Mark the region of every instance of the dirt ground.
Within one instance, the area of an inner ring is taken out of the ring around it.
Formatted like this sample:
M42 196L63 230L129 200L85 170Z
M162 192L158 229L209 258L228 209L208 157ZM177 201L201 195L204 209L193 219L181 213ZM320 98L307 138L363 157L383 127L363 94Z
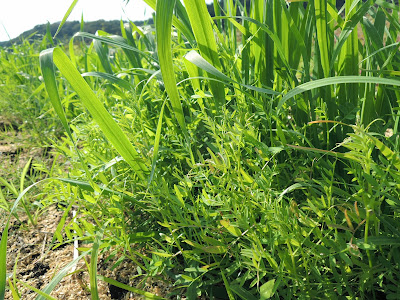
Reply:
M74 245L71 243L52 250L49 249L54 231L62 216L63 211L58 209L53 205L40 218L37 227L26 226L28 221L26 216L21 216L19 221L13 220L10 225L7 252L7 273L11 274L16 267L16 278L38 289L43 289L60 270L73 260ZM77 266L74 274L65 276L50 295L58 299L90 299L89 277L85 263L81 261ZM137 287L139 282L131 279L136 274L136 266L128 260L122 262L118 267L111 271L111 268L118 258L118 254L114 259L107 260L107 253L99 255L98 266L98 274L132 286ZM99 280L98 289L100 299L142 299L141 297ZM169 286L162 282L153 282L148 280L139 288L160 296L165 296L169 290ZM38 297L36 293L18 284L21 299L34 299ZM12 299L11 291L7 291L5 299Z
M36 226L31 225L25 213L21 210L17 212L18 218L12 217L10 224L7 248L7 276L13 283L13 272L15 271L16 278L40 290L44 288L60 270L74 259L74 246L71 242L54 249L51 243L56 228L64 212L63 207L53 204L43 210L38 217ZM38 161L51 164L52 160L51 149L34 146L29 141L28 135L18 129L18 124L0 118L0 177L18 187L18 180L23 168L32 157L32 162ZM124 260L113 269L113 266L121 256L117 254L110 259L108 253L100 253L98 260L98 274L154 294L160 296L166 296L172 288L163 281L141 281L138 276L135 280L137 267L129 260ZM50 295L57 299L90 299L90 293L89 278L85 262L83 260L78 263L74 272L67 275L54 289ZM142 299L142 297L102 281L98 280L99 299ZM20 299L34 299L38 294L24 287L20 282L16 284ZM4 209L0 208L0 233L4 228L8 215ZM5 192L7 188L4 184L0 182L0 188L9 202L15 200L15 195L10 199L10 194ZM5 299L13 299L11 291L7 289ZM67 217L67 222L71 221L72 215Z

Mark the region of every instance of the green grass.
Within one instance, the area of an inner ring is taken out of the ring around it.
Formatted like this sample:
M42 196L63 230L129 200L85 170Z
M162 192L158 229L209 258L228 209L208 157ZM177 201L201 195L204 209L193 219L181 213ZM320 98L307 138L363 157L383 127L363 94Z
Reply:
M55 185L68 204L74 202L84 217L77 218L64 229L68 239L80 238L94 243L92 257L96 259L98 251L115 250L140 265L143 282L147 277L164 278L173 284L175 290L167 298L185 294L190 300L202 296L208 299L281 299L302 298L397 299L400 293L399 181L400 177L398 100L399 94L399 5L391 1L345 1L344 10L337 11L334 1L309 1L306 8L299 2L250 0L246 6L235 0L213 1L218 15L211 19L202 0L178 1L146 1L156 10L155 27L121 26L121 36L112 36L103 31L93 35L78 33L74 39L89 38L92 44L82 43L80 49L69 46L69 59L61 47L41 51L40 60L45 84L53 106L45 115L53 121L56 113L67 135L54 143L59 151L68 156L74 170ZM97 297L96 262L92 261L89 267L93 297ZM32 64L32 73L39 77L38 64ZM144 294L140 286L126 289ZM363 32L364 42L359 41L358 31ZM1 50L3 62L9 50ZM71 189L76 191L76 197L67 192ZM63 243L59 232L56 241Z

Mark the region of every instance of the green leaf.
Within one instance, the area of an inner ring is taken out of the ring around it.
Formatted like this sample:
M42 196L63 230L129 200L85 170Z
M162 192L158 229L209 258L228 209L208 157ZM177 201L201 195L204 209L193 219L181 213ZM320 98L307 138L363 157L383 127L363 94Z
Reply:
M160 67L165 87L169 96L174 113L179 125L186 135L187 130L182 107L176 83L172 57L171 35L172 27L172 18L176 0L164 0L162 1L157 1L156 26L157 50L160 62Z
M166 300L165 298L152 294L152 293L141 290L127 285L119 282L115 280L99 275L98 274L98 279L106 282L109 284L120 288L134 293L140 295L145 296L147 300L148 299L162 300Z
M232 226L228 220L220 220L220 224L225 228L233 235L237 237L241 236L242 234L242 233L239 228Z
M102 227L99 232L97 232L92 248L91 254L90 267L89 273L90 281L91 299L95 300L99 300L97 281L97 266L98 254L100 246L104 231L109 222L106 222Z
M256 297L248 291L241 286L232 284L230 287L231 291L233 292L241 298L241 299L246 300L257 300L257 297Z
M55 80L55 74L54 65L56 65L60 71L65 77L79 96L82 102L99 126L107 138L125 160L132 168L140 178L144 179L144 174L147 170L138 153L129 141L125 134L107 111L78 71L60 48L53 48L41 52L40 57L40 63L47 90L53 105L65 128L69 131L69 127L62 108Z
M179 7L180 2L178 2L177 13L178 17L174 16L172 22L173 26L183 33L190 42L192 43L194 39L193 33L187 21L187 16L186 12ZM156 10L157 1L155 0L143 0L145 3L149 5L152 9Z
M193 50L192 50L185 55L185 59L192 63L201 69L205 70L208 73L212 75L225 81L227 81L233 83L238 84L248 89L262 93L272 95L279 95L280 93L273 90L262 88L252 86L248 85L242 84L233 80L218 70L195 51Z
M270 299L274 294L275 279L272 279L265 283L260 287L260 300Z
M161 133L163 116L164 112L165 102L164 102L160 112L160 114L157 127L154 144L153 151L153 157L152 164L151 173L149 177L148 185L150 184L153 178L156 166L157 159L158 155L159 148L161 137Z
M6 225L3 231L0 244L0 300L3 300L5 295L6 283L6 276L7 266L6 261L7 251L7 247L8 231L9 221L7 221Z
M57 300L57 299L42 291L22 281L17 279L17 281L23 285L25 287L35 292L40 295L43 299L53 300Z
M116 85L120 87L122 87L128 90L132 90L133 87L132 86L129 82L118 77L112 74L105 73L101 72L87 72L80 75L83 77L89 77L89 76L93 77L97 77L105 79Z
M32 156L25 165L21 174L20 179L20 191L21 193L24 189L25 178L27 173L28 173L30 166L31 168Z
M71 4L69 8L65 14L54 36L53 35L53 39L57 36L63 26L71 13L78 2L78 0L74 0Z
M367 250L371 249L375 249L379 246L399 246L400 244L400 238L390 237L385 237L381 236L375 237L377 236L372 236L368 238L366 242L365 239L359 239L355 241L355 243L359 248Z
M135 198L128 195L124 193L113 190L106 187L104 187L100 186L100 190L102 194L107 195L116 195L126 200L130 201L136 205L144 209L146 208L146 206L142 204ZM70 184L74 186L77 186L83 190L89 191L90 192L94 192L94 189L88 182L77 180L65 178L53 178L69 184Z
M53 278L48 285L41 291L46 294L50 294L52 291L56 286L68 273L72 267L78 263L80 259L87 255L92 251L90 250L84 252L78 257L69 263L55 276ZM38 300L45 300L45 296L40 295L35 299Z
M234 295L233 295L229 284L223 271L221 269L221 276L222 276L225 287L226 290L229 298L229 300L235 300L235 299Z
M192 28L198 47L202 56L212 65L217 69L221 69L221 63L219 59L218 50L211 24L212 24L212 20L208 12L206 4L204 0L183 0ZM211 89L218 105L223 105L225 101L225 94L224 87L221 83L215 82L210 82Z
M394 152L388 147L375 137L368 135L368 137L372 140L375 145L388 160L400 171L400 158L396 152Z
M225 246L205 246L201 248L204 252L208 253L217 254L221 254L226 253L227 250Z
M325 77L328 77L330 72L328 45L327 22L327 0L315 0L314 3L316 21L317 37L320 54L323 71Z
M344 83L362 83L383 84L396 86L400 86L400 80L382 78L365 76L342 76L338 77L332 77L316 80L302 84L289 91L279 102L277 107L278 113L285 102L289 99L297 95L310 90L325 86Z
M63 214L59 222L58 223L51 242L54 243L56 239L61 243L62 243L62 234L61 232L65 224L65 222L73 205L76 202L71 200L67 208L65 209Z
M132 243L140 243L150 241L152 241L156 234L155 232L134 232L136 233L129 234L129 242Z
M156 59L151 55L150 54L143 51L141 51L134 47L127 44L127 43L123 42L123 38L119 36L110 37L96 36L96 35L84 32L79 32L74 35L74 37L82 37L100 41L107 44L119 47L136 52L142 55L147 59L158 63L157 59Z

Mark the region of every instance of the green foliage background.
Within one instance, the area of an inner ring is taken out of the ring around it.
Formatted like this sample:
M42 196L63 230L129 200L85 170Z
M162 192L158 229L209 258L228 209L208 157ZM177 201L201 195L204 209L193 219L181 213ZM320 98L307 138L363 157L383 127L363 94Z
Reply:
M94 34L79 31L70 42L67 55L61 46L40 52L40 65L44 83L53 108L51 114L59 118L66 134L53 146L69 157L74 171L51 182L68 209L77 204L80 216L61 226L53 239L54 243L66 243L61 233L62 228L68 241L78 238L93 245L90 269L92 297L96 298L96 260L98 251L116 251L137 264L143 278L154 277L167 279L176 288L168 297L173 298L185 294L190 300L202 296L208 299L329 298L396 299L400 294L399 170L400 166L398 134L399 68L399 4L392 1L346 1L338 10L336 1L326 0L287 3L280 0L252 0L246 5L234 0L214 1L214 20L203 0L144 0L156 10L155 27L121 23L119 37L101 29ZM91 39L91 44L80 42L80 38Z

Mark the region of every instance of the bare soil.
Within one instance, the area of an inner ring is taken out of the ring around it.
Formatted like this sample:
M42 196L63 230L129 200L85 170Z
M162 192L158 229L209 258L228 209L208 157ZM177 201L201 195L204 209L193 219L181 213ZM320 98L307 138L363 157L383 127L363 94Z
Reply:
M10 225L7 252L7 273L12 274L15 267L16 278L38 289L43 289L61 269L73 260L74 245L72 243L54 249L50 248L54 231L64 212L53 205L44 213L40 217L36 227L27 226L28 221L25 215L20 215L20 221L14 219ZM104 253L99 256L98 265L98 274L141 289L160 296L165 296L169 291L168 285L163 282L154 282L150 280L142 283L131 278L136 274L136 266L126 259L113 270L111 268L120 256L107 260L108 253ZM58 299L76 299L80 300L91 299L90 292L89 277L85 263L81 260L73 274L67 275L56 287L50 295ZM99 299L142 299L141 296L136 295L102 281L98 281ZM17 283L21 299L35 299L37 294ZM12 299L11 291L7 291L5 299ZM89 256L85 259L90 261Z
M35 217L37 221L36 227L29 223L27 215L21 210L17 212L17 218L11 217L7 247L7 273L9 280L13 281L13 272L17 279L35 288L42 290L60 270L73 260L74 247L73 243L63 245L57 248L51 243L58 224L64 212L63 207L56 204L53 204L36 212ZM19 188L19 178L23 168L32 157L32 162L38 162L52 164L54 158L51 149L36 146L29 142L29 134L19 130L19 126L13 122L0 118L0 177ZM116 264L122 254L111 255L105 251L98 256L98 274L116 280L120 282L160 296L165 296L171 291L171 287L163 281L144 280L141 276L137 277L137 267L131 261L126 259ZM85 261L80 261L77 265L75 271L67 275L54 289L50 295L57 299L91 299L90 292L89 278ZM98 289L100 299L142 299L142 297L99 280ZM18 282L16 286L20 299L35 299L38 295ZM3 231L9 213L0 207L0 233ZM10 194L4 184L0 183L0 188L9 203L15 200L15 195ZM4 299L13 299L11 292L8 288ZM28 175L34 171L32 165L28 171ZM67 223L71 220L72 216L68 216Z

